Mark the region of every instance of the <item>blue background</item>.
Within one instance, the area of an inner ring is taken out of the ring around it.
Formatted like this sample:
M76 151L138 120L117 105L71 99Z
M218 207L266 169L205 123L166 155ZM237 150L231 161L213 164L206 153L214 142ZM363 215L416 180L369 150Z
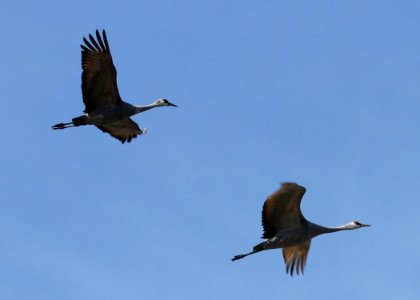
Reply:
M1 1L0 19L1 53L0 59L1 119L0 260L0 299L262 299L413 299L420 294L418 249L420 245L419 222L420 134L420 2L414 1L188 1ZM120 95L130 103L147 104L165 96L180 108L158 108L133 118L149 132L124 146L92 126L52 132L50 126L81 114L83 109L80 86L80 42L97 28L106 29L118 76ZM352 220L374 225L370 228L322 236L313 240L304 276L287 276L280 250L267 251L234 263L229 260L233 255L251 250L262 234L260 215L263 202L284 181L295 181L308 188L301 209L308 220L327 226L341 225Z

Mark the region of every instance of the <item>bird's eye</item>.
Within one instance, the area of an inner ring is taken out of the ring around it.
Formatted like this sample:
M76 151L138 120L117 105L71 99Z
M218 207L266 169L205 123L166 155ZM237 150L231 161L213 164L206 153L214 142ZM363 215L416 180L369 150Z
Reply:
M359 226L361 226L361 223L357 222L359 221L354 221L354 225L355 224Z

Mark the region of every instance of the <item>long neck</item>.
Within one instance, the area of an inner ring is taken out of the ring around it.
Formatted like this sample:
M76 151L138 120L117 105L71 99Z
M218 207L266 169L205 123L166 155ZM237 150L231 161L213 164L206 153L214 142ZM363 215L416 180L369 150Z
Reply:
M135 105L136 113L136 114L139 113L146 111L159 106L158 104L154 103L147 105Z
M311 237L311 238L319 235L329 233L345 230L350 230L350 228L346 225L344 225L336 227L326 227L312 223L310 223L308 227L309 233L309 234Z

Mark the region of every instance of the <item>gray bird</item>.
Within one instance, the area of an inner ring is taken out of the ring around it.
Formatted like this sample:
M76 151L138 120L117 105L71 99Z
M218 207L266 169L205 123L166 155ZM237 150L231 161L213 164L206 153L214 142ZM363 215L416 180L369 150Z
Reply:
M262 238L267 240L253 247L253 251L233 257L232 261L238 260L255 253L266 250L283 248L283 255L286 266L286 272L293 276L295 269L297 274L303 273L312 238L317 236L323 234L345 230L352 230L370 226L356 221L340 226L331 228L318 225L307 221L302 214L300 208L302 198L307 189L295 183L283 183L280 188L267 198L264 204L262 214L262 223L264 231Z
M119 94L117 83L117 72L113 63L109 45L104 29L102 33L103 39L96 29L96 36L97 40L89 33L90 42L85 38L83 38L85 45L81 45L82 51L82 89L83 101L85 105L84 115L74 118L68 123L60 123L51 127L54 129L62 129L84 125L94 125L101 130L109 134L123 143L128 142L145 132L129 117L156 107L167 106L177 106L162 98L148 105L133 105L122 100Z

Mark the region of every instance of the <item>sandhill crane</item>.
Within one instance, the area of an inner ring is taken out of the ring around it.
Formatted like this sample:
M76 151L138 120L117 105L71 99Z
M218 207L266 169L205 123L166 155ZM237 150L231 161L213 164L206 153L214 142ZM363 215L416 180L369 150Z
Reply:
M319 235L344 230L352 230L370 226L356 221L340 226L331 228L318 225L307 221L302 214L300 208L301 199L307 190L303 187L290 182L281 184L281 188L268 197L263 206L262 217L262 223L264 231L262 238L267 240L253 247L253 251L233 257L232 261L238 260L255 253L265 250L283 248L283 255L286 266L286 272L292 276L295 269L298 274L303 272L311 242L311 239Z
M62 129L84 125L94 125L104 132L108 133L113 137L119 140L123 143L128 142L145 132L130 117L134 115L156 107L167 106L177 106L162 98L146 106L137 105L133 105L123 101L119 94L116 77L117 77L117 72L113 63L109 45L104 29L102 33L103 40L98 30L96 30L96 41L90 33L89 36L90 42L85 38L83 38L85 45L81 45L82 51L82 89L83 101L85 105L84 115L72 119L72 122L66 123L60 123L51 127L54 129Z

